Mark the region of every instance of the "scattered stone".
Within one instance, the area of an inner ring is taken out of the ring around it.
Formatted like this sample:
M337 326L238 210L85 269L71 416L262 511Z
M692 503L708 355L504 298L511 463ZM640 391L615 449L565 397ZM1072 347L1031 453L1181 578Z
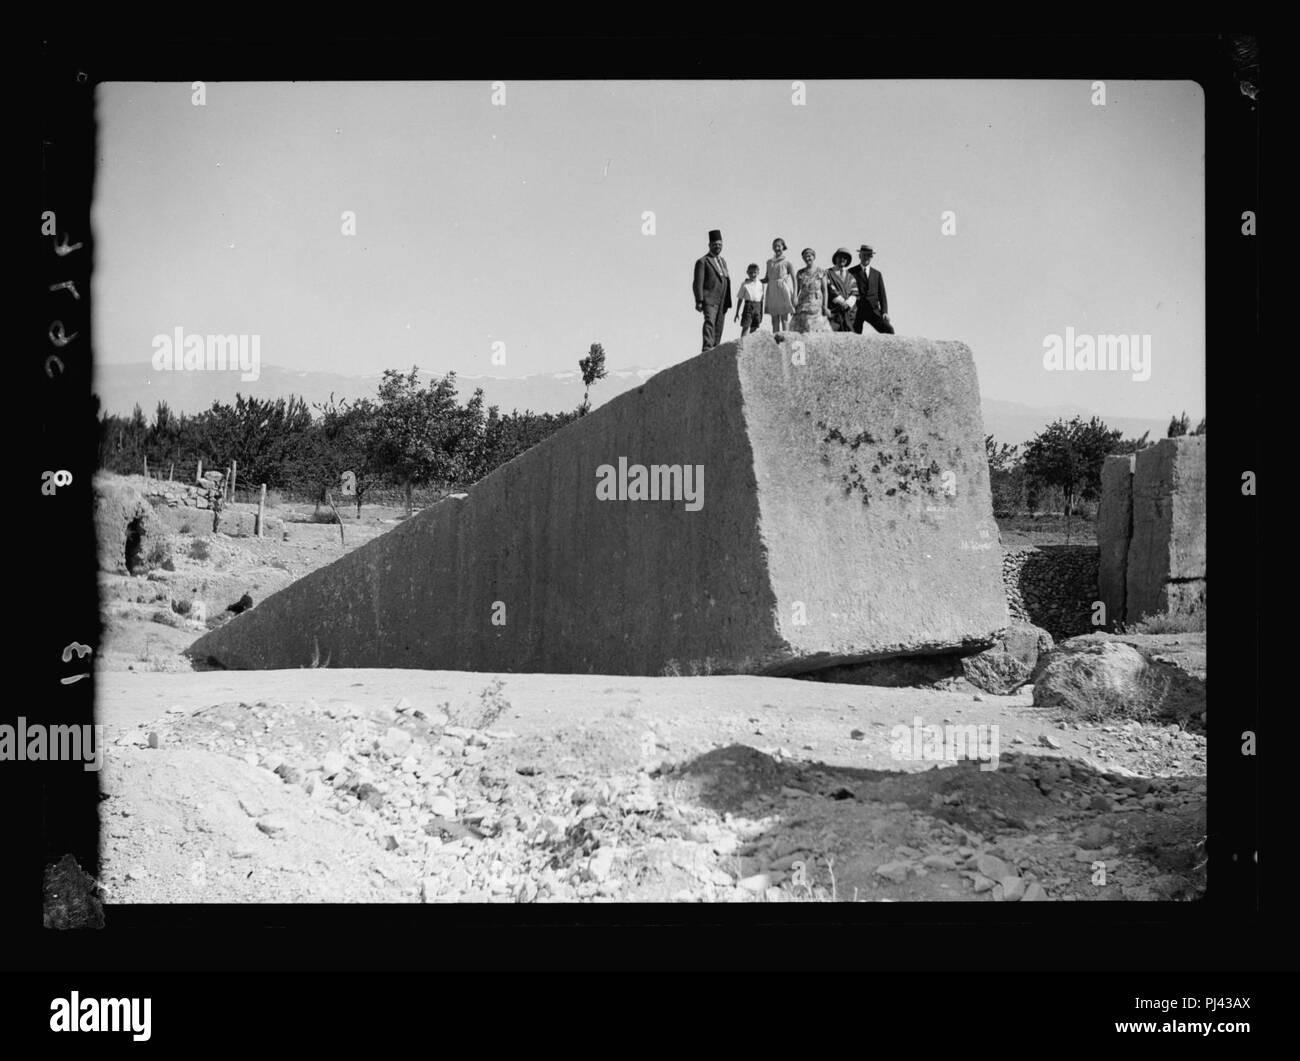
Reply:
M1024 902L1031 901L1045 901L1047 897L1046 893L1042 886L1037 882L1030 882L1027 887L1020 901Z
M763 894L771 885L771 879L768 873L761 873L743 878L736 882L738 886L748 892L755 894Z
M161 743L160 738L157 732L150 732L148 735L148 747L152 749L158 749Z
M997 882L981 874L975 874L972 879L974 887L974 892L978 894L988 891L994 888Z
M1058 750L1063 747L1062 743L1051 735L1045 734L1040 737L1040 744L1048 748Z
M287 829L288 825L287 821L281 816L273 814L259 819L256 824L258 829L269 836L274 836L282 833Z
M937 854L926 855L922 860L922 865L930 869L943 870L955 870L957 867L956 861L947 855Z
M1013 870L1001 859L989 854L980 854L976 860L976 867L979 873L996 881L1006 877L1015 875Z
M404 730L395 727L389 729L380 744L381 750L395 758L401 758L405 756L411 747L413 740L412 736Z
M332 778L339 774L347 766L347 757L338 751L330 751L324 755L321 761L321 771L324 777Z
M851 740L861 741L865 739L866 735L865 731L856 728L851 731L850 736Z
M261 817L267 813L267 808L261 802L250 796L240 796L238 800L239 805L244 812L250 817L255 819Z
M906 862L892 862L876 866L875 873L895 883L903 883L908 877L908 868Z
M1002 901L1019 901L1026 892L1026 882L1018 876L1008 876L1000 879L999 883L1002 890Z
M615 856L613 848L609 847L600 847L590 858L588 864L588 874L590 879L601 883L607 879L612 868Z

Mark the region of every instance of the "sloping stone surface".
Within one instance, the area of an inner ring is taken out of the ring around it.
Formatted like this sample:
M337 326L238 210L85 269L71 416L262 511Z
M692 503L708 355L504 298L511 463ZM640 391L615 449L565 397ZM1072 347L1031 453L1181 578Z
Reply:
M373 542L308 576L195 643L190 654L236 668L303 667L316 657L338 667L419 667L469 670L640 674L726 672L783 674L898 655L980 650L1009 622L990 498L973 357L962 343L838 333L774 336L761 332L673 366L564 429L488 476L461 499L446 499ZM703 505L692 512L686 500L598 500L599 467L702 465Z

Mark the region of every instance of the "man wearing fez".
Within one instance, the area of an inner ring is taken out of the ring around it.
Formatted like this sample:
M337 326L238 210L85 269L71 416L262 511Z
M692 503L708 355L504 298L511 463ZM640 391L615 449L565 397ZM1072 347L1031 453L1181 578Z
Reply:
M702 351L720 344L727 310L732 306L731 288L727 265L721 254L723 245L721 231L712 229L709 234L709 253L696 261L694 269L693 290L697 310L703 314Z
M858 297L856 314L853 329L856 333L862 334L864 323L869 323L878 333L893 334L894 330L889 321L887 298L883 277L870 263L874 253L872 248L864 242L859 249L860 264L849 270L857 285Z

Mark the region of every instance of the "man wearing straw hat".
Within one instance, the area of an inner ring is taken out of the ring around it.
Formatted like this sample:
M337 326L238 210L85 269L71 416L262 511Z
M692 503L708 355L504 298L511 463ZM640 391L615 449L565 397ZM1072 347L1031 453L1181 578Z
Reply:
M870 263L875 251L865 243L859 247L860 265L849 270L857 283L858 293L857 308L853 331L862 334L864 322L870 324L877 333L894 334L894 329L889 319L887 298L883 277Z

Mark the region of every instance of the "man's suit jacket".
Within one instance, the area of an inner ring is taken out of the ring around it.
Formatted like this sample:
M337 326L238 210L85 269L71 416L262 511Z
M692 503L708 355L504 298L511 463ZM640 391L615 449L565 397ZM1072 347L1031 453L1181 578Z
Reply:
M868 267L865 276L863 265L853 266L849 271L856 281L859 297L857 315L858 319L865 319L865 308L869 305L877 314L888 314L887 297L883 277L880 272L873 267Z
M707 255L697 260L694 269L693 290L696 303L703 302L706 308L715 313L720 304L723 314L732 307L731 287L729 273L724 276L722 270L726 270L725 259L720 258L716 260ZM721 261L721 271L716 263Z

